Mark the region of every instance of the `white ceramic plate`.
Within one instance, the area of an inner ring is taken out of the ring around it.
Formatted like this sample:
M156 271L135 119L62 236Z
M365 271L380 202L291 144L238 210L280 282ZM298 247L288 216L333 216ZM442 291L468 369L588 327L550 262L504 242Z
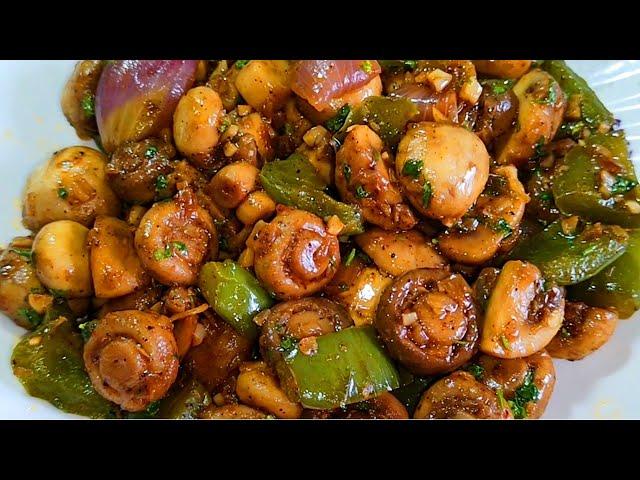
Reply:
M21 198L26 179L35 166L48 159L53 152L63 147L81 143L62 115L59 105L62 88L74 65L75 61L0 61L0 90L2 97L0 105L0 206L0 245L6 245L14 236L27 233L21 225ZM555 361L557 372L556 387L544 418L553 419L640 419L640 346L640 314L636 314L632 319L620 322L613 338L600 350L580 362ZM640 145L640 61L570 61L571 67L586 78L602 100L623 123L633 154ZM10 367L10 354L15 343L24 331L7 318L0 314L0 419L45 419L80 418L60 411L45 401L28 396L12 373ZM640 164L640 155L633 155L637 169Z

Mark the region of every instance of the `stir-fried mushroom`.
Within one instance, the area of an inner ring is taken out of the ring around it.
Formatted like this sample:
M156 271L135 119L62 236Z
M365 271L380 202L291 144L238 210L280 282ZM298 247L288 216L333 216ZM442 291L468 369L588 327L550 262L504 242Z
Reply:
M414 413L414 419L509 419L511 415L506 405L501 405L500 399L492 390L478 381L469 373L462 371L458 371L433 384L423 395Z
M561 328L553 339L547 346L547 350L552 357L570 360L579 360L601 348L610 338L614 333L618 320L618 315L613 311L601 308L591 307L583 303L567 302L565 307L564 318Z
M379 136L368 127L361 125L356 125L351 129L336 156L336 185L344 201L358 204L362 209L364 219L387 230L395 229L406 230L411 228L418 222L409 207L404 201L400 192L394 183L393 173L390 169L389 153L383 151L383 143Z
M545 348L560 329L564 315L564 288L546 284L539 269L533 264L520 261L509 261L504 265L486 306L480 341L481 352L501 358L517 358L529 356Z
M417 211L428 217L440 220L447 226L451 226L466 213L476 200L484 188L489 176L489 156L483 143L476 135L462 127L442 123L420 122L411 125L399 144L395 161L396 173L406 196Z
M417 268L439 268L446 266L446 259L439 254L432 243L418 230L412 230L404 232L387 231L374 227L356 237L356 242L381 270L393 276L398 276Z
M512 413L515 418L538 418L543 414L550 399L555 385L555 369L550 355L543 350L531 356L514 359L501 359L486 355L482 355L477 359L472 370L480 381L495 391L499 397L506 400Z
M429 375L449 372L454 370L468 361L477 350L478 328L477 323L477 313L470 287L461 275L438 269L418 269L409 272L398 278L385 290L379 304L375 324L391 355L412 372L419 375Z
M487 262L498 252L505 240L518 234L518 228L525 211L525 206L529 198L518 178L516 168L512 166L503 166L495 169L490 175L485 189L478 199L475 206L464 216L462 220L439 236L438 241L439 248L451 260L465 264L478 265Z
M283 208L271 222L259 230L252 242L254 252L254 269L259 280L280 299L292 299L310 295L322 289L334 276L340 261L339 245L337 236L328 232L327 227L320 218L306 211Z
M179 366L176 343L173 335L171 322L167 317L149 312L129 310L109 313L99 321L84 349L84 362L94 387L100 394L129 411L140 411L145 409L150 403L162 398L176 379Z
M181 190L174 199L157 203L145 213L135 235L135 246L142 264L157 281L169 285L191 285L196 283L200 267L211 254L211 245L217 246L217 231L210 215L197 201L191 190Z

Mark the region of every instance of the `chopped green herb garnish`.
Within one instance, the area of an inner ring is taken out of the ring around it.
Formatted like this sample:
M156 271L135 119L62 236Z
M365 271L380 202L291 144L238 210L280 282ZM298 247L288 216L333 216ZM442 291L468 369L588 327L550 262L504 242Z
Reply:
M159 249L155 251L153 255L155 260L159 261L167 259L171 257L173 253L177 251L182 253L187 252L187 246L182 242L171 242L166 245L164 249Z
M503 239L508 237L512 235L513 231L512 227L509 225L507 221L503 219L499 219L493 227L493 230L503 235Z
M230 127L231 123L229 119L227 118L225 118L221 123L218 128L218 132L223 133Z
M83 111L85 116L88 118L95 116L95 99L93 93L86 93L84 97L82 98L81 103L81 107Z
M244 68L251 60L236 60L235 64L235 68L240 69Z
M357 249L356 248L352 248L352 249L348 255L345 260L345 266L350 266L353 261L355 258L357 253Z
M501 388L496 389L496 394L498 398L499 402L500 408L504 409L508 408L508 404L506 400L505 399L504 394Z
M484 373L484 367L478 364L471 364L467 366L466 370L474 376L477 380L481 379Z
M61 187L59 189L58 187L57 193L58 197L62 199L66 199L68 196L68 192L65 188Z
M343 167L343 174L346 181L348 183L350 182L351 176L352 171L350 165L345 163Z
M31 249L17 248L14 247L10 249L10 250L30 262L32 259L32 253Z
M369 196L369 194L366 190L362 185L358 185L356 188L355 193L355 197L359 199L365 198Z
M537 103L551 105L555 104L557 100L557 94L556 90L553 85L554 84L550 84L548 89L546 97L542 99L537 101Z
M623 194L628 192L634 189L638 184L635 180L618 175L616 177L614 182L610 188L611 194Z
M149 146L145 151L144 155L146 159L151 159L155 158L158 152L158 151L157 147L153 146Z
M511 346L510 342L507 337L503 334L500 336L500 340L503 346L506 350L511 350Z
M491 85L491 91L492 91L494 95L501 95L505 93L512 87L513 83L513 82L509 80L504 80L506 81L500 81L492 82Z
M345 122L347 117L350 112L350 108L347 104L340 109L334 117L325 122L325 126L330 132L335 133L341 129Z
M541 192L538 196L539 199L544 202L550 202L552 199L552 193L548 191L543 191L545 192Z
M159 192L166 190L168 187L168 178L164 175L159 175L156 180L155 189Z
M557 137L562 138L569 137L575 140L579 139L586 125L583 121L577 121L575 122L570 122L562 124L559 129Z
M98 322L97 320L93 320L86 322L79 325L78 327L83 338L85 342L88 341L96 327Z
M547 152L545 150L545 137L541 136L536 143L534 147L534 157L532 158L536 159L541 158L545 156Z
M404 60L403 63L405 69L413 71L415 68L417 68L418 62L417 60Z
M423 204L426 208L429 204L432 196L432 189L431 185L429 181L425 181L424 186L423 184L422 201Z
M402 171L403 175L409 176L415 179L417 178L422 170L423 166L423 161L415 159L409 159L403 166Z
M514 399L508 402L515 419L522 419L527 417L526 408L526 404L530 402L537 402L540 397L540 391L533 382L535 370L529 370L525 376L523 383L516 389Z
M366 73L368 74L372 72L373 71L373 67L371 61L367 60L365 60L361 65L361 69Z
M158 400L149 404L149 405L145 411L147 415L152 416L152 417L157 415L159 411L160 407L160 401Z
M567 339L571 337L571 333L570 332L566 327L562 327L560 331L561 336L563 339Z
M294 357L297 353L298 347L298 341L295 337L287 335L283 335L281 339L279 347L277 349L284 354L285 359L290 359Z
M17 310L17 315L28 321L30 325L34 327L38 326L42 321L43 317L36 312L36 311L28 307L24 307Z

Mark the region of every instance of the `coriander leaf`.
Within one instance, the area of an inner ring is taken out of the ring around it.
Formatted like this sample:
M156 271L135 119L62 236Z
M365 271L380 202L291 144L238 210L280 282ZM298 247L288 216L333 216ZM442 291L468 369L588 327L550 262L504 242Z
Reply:
M423 184L422 202L425 207L429 205L432 195L432 189L431 185L429 181L425 181L424 186Z
M373 67L371 61L367 60L364 60L361 65L361 69L366 73L368 74L372 72L373 71Z
M478 364L471 364L467 366L466 370L474 376L477 380L481 379L484 373L484 367Z
M638 184L635 180L618 175L614 178L616 179L610 188L611 193L615 195L616 194L623 194L628 192L634 189Z
M340 109L334 117L325 122L325 126L330 132L335 133L339 131L345 123L346 119L350 112L350 108L347 104Z
M83 338L85 342L88 341L96 327L99 321L95 320L91 320L81 324L78 327Z
M168 187L168 178L164 175L160 175L156 178L155 189L156 191L160 192L166 190Z
M417 60L404 60L403 63L405 69L413 71L411 70L414 70L416 68L418 63Z
M423 161L415 159L409 159L403 166L402 171L403 175L409 176L415 179L417 178L422 170L423 166Z
M24 307L17 310L17 315L25 319L28 323L34 327L38 326L42 321L43 317L36 312L36 311L28 307Z
M503 334L500 336L500 340L505 350L511 350L511 345L507 337Z
M145 151L144 155L146 159L153 159L157 155L158 151L157 147L153 146L149 146Z
M357 253L357 249L356 248L352 248L352 249L346 258L344 263L346 267L347 266L350 266L353 261L355 258Z
M277 350L283 353L286 360L293 358L297 354L298 348L298 341L295 337L287 335L283 335L281 338L280 344L277 348Z
M369 196L369 194L366 190L362 185L358 185L356 188L355 193L355 197L359 199L365 198Z
M59 189L58 187L57 193L58 197L62 199L66 199L68 196L68 192L65 188L61 187Z
M503 235L503 239L507 238L512 235L513 231L512 227L509 225L507 221L503 219L499 219L493 227L494 231Z
M32 253L31 249L27 249L12 247L14 248L10 248L10 250L30 262L32 259Z
M343 174L346 182L349 183L351 178L351 175L352 171L350 165L345 163L343 167Z
M239 69L239 70L245 67L251 60L236 60L235 65L234 63L235 68Z
M85 116L88 118L95 116L95 101L93 93L87 92L81 101L81 107Z

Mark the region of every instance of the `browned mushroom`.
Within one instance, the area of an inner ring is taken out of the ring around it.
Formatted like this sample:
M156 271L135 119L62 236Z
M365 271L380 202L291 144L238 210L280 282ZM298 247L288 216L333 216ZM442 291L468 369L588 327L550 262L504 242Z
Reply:
M478 381L469 373L462 371L457 371L433 384L423 395L414 413L414 418L419 419L509 419L511 415L507 406L502 404L496 393Z
M210 214L198 203L192 191L187 189L180 191L174 199L157 203L145 213L135 234L135 244L138 255L144 266L157 281L169 285L192 285L196 283L199 270L204 261L210 256L212 243L217 248L217 231Z
M367 126L361 125L355 125L349 132L336 156L335 182L342 199L348 202L357 204L361 207L364 219L387 230L397 229L407 230L415 226L417 220L409 206L405 203L399 190L394 183L392 165L388 152L383 152L383 143L379 136Z
M294 299L313 294L322 289L334 276L340 261L339 241L336 235L329 233L322 219L306 211L281 207L277 216L260 230L253 241L254 257L254 268L257 277L266 288L270 290L280 299Z
M475 363L479 366L479 379L486 385L495 391L499 390L504 399L508 401L513 414L515 418L538 418L543 414L550 399L555 385L555 369L550 355L544 350L528 357L513 359L502 359L482 354Z
M453 371L468 361L477 350L478 329L476 308L470 287L461 275L438 269L418 269L409 272L398 278L385 290L379 303L375 324L391 355L412 372L419 375L429 375Z
M579 360L599 349L610 339L614 332L618 321L618 315L611 310L587 306L585 303L567 302L565 307L564 320L559 331L546 348L552 357L570 360Z
M84 353L85 366L95 389L103 396L129 411L142 411L151 403L163 397L176 379L179 366L176 343L172 332L173 328L171 322L167 317L149 312L128 310L110 313L100 320L85 346Z

